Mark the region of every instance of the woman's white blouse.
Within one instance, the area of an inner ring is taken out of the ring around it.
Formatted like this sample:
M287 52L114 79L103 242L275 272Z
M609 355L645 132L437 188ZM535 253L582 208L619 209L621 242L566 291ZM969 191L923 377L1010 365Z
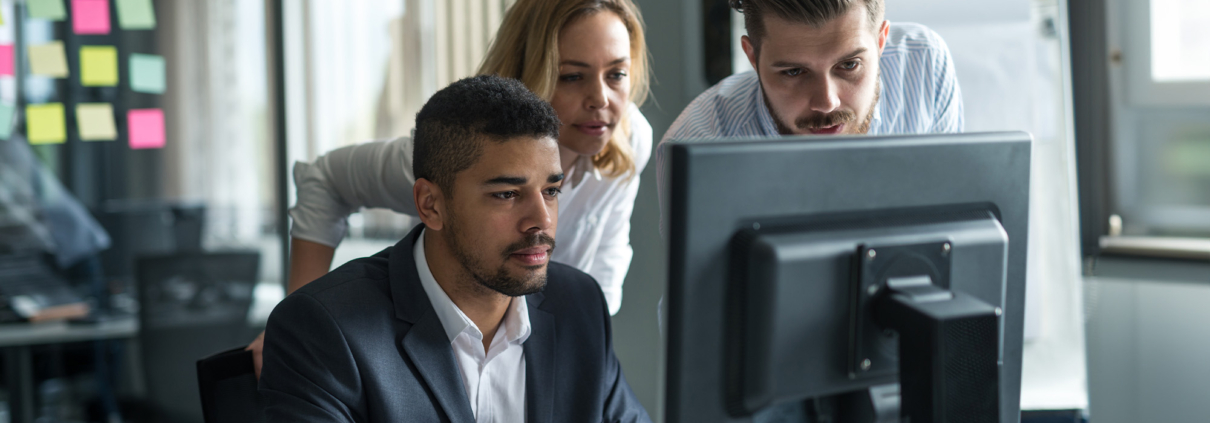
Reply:
M291 237L336 247L347 232L347 216L363 208L387 208L400 213L416 216L411 187L414 182L412 155L413 145L410 136L390 140L363 143L334 150L318 158L312 163L296 162L293 170L297 191L297 204L289 210L293 221ZM622 303L622 285L633 255L629 241L630 221L642 171L650 158L652 146L652 129L635 104L630 104L629 114L636 172L613 178L604 177L594 170L573 169L559 199L559 217L556 235L557 246L551 259L575 267L591 275L600 285L612 314L616 314ZM575 167L582 167L588 161L580 160Z

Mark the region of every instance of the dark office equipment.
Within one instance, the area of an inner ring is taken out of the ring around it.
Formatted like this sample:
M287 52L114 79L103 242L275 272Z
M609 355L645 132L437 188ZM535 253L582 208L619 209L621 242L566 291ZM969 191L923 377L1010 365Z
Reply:
M667 422L805 421L810 422L1017 422L1019 411L1031 137L1024 132L890 137L790 138L736 142L724 140L672 145L669 151L669 231L671 248L668 327Z
M204 221L205 205L149 200L108 201L94 212L97 219L111 236L113 243L111 247L102 253L103 265L106 275L110 277L127 278L134 274L134 264L138 257L143 256L191 252L200 252Z
M163 421L184 422L202 422L197 383L189 382L198 374L194 364L198 357L239 344L246 344L253 336L246 320L258 274L259 256L253 252L235 253L194 253L142 258L137 261L140 311L139 310L141 354L149 401Z
M240 346L232 349L214 354L197 361L197 370L203 415L206 423L259 423L264 421L261 406L261 401L251 352L245 350L246 346Z
M23 253L21 254L0 254L0 323L34 320L41 320L58 311L76 310L75 314L58 316L65 318L85 314L88 308L82 299L50 264L42 253Z

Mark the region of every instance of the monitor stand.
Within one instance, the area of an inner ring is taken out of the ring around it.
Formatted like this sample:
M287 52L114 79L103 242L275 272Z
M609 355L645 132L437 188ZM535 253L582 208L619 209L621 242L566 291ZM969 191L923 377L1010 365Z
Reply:
M977 299L938 287L926 276L887 279L886 291L874 305L875 319L884 327L897 332L899 340L899 371L902 407L901 412L904 422L963 423L999 423L999 392L998 309Z

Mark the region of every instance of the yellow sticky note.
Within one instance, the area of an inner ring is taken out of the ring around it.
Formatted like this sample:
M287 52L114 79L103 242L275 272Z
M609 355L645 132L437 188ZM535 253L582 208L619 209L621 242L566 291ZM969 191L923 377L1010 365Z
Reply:
M117 138L117 133L113 110L110 103L82 103L77 105L76 112L76 120L80 139L84 141L110 141Z
M30 105L26 107L27 134L30 144L56 144L65 142L66 136L64 109L62 103L46 103L48 104Z
M79 52L80 56L81 82L83 86L117 86L118 80L117 49L112 46L82 46Z
M58 41L39 45L32 45L28 47L28 52L31 74L61 78L69 76L69 74L63 42Z

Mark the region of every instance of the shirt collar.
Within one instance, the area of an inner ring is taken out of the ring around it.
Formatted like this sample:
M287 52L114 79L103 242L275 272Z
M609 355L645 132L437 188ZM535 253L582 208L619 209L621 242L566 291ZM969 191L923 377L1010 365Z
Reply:
M591 175L595 181L600 181L602 177L599 171L593 163L591 157L586 155L580 155L573 164L570 177L567 182L569 183L569 189L579 186L586 176Z
M427 230L423 228L414 245L413 256L418 274L425 292L449 339L452 343L458 335L465 332L473 338L482 340L483 336L479 328L453 302L435 279L427 263L424 248L424 240ZM512 298L501 326L508 342L524 343L531 333L531 329L526 298L522 296Z

